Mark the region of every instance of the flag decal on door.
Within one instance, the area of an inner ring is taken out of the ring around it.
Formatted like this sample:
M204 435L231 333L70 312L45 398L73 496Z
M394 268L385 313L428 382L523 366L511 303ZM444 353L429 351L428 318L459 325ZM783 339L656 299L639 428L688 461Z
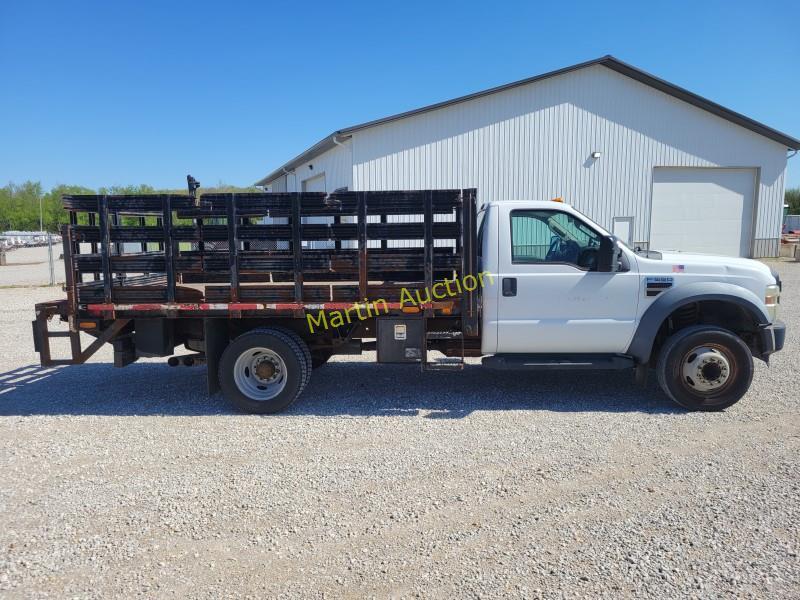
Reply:
M667 276L656 276L654 277L646 277L646 296L651 297L655 296L672 287L674 283L674 278Z
M673 265L672 268L672 272L675 273L681 273L685 272L685 266L683 265Z

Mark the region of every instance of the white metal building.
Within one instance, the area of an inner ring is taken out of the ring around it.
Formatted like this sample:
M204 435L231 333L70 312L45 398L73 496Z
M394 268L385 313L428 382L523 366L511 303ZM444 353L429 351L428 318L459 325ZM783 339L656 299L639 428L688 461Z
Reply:
M274 191L378 190L477 187L480 201L511 199L551 199L559 196L626 241L644 247L749 256L776 256L779 248L787 152L800 149L800 141L613 58L608 56L539 76L334 132L257 183Z

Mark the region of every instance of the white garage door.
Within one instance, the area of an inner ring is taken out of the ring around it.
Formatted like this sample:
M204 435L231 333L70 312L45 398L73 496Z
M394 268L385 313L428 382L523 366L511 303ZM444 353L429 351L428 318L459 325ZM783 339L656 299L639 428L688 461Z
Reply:
M651 250L677 250L733 256L749 256L751 249L753 207L754 201L755 169L693 168L658 168L654 169L650 246Z
M303 192L325 192L326 188L325 173L320 174L302 181L301 188ZM302 241L303 247L315 249L330 249L334 247L335 243L327 241ZM301 222L312 224L329 224L333 223L333 217L303 217Z
M302 181L302 192L325 192L326 190L325 173L320 174L315 176L308 179Z

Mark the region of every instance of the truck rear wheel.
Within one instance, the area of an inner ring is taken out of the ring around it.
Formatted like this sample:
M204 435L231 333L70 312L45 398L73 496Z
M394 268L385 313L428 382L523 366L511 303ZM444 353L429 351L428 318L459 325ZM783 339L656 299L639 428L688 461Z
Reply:
M720 411L732 405L742 398L749 388L753 377L753 359L749 348L740 338L730 331L717 327L698 325L681 330L669 337L661 350L656 368L659 383L666 394L678 404L690 410L707 411Z
M240 411L258 414L266 414L278 412L289 406L302 392L310 377L311 366L305 343L297 336L283 329L262 328L245 333L232 341L222 354L219 367L219 381L224 396Z

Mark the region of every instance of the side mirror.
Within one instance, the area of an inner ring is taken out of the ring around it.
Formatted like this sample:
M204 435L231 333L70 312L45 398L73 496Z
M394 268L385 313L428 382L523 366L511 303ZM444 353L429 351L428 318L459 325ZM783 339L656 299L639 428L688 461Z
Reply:
M612 235L607 236L602 236L598 251L597 272L615 272L618 270L621 251L617 242L617 238Z

